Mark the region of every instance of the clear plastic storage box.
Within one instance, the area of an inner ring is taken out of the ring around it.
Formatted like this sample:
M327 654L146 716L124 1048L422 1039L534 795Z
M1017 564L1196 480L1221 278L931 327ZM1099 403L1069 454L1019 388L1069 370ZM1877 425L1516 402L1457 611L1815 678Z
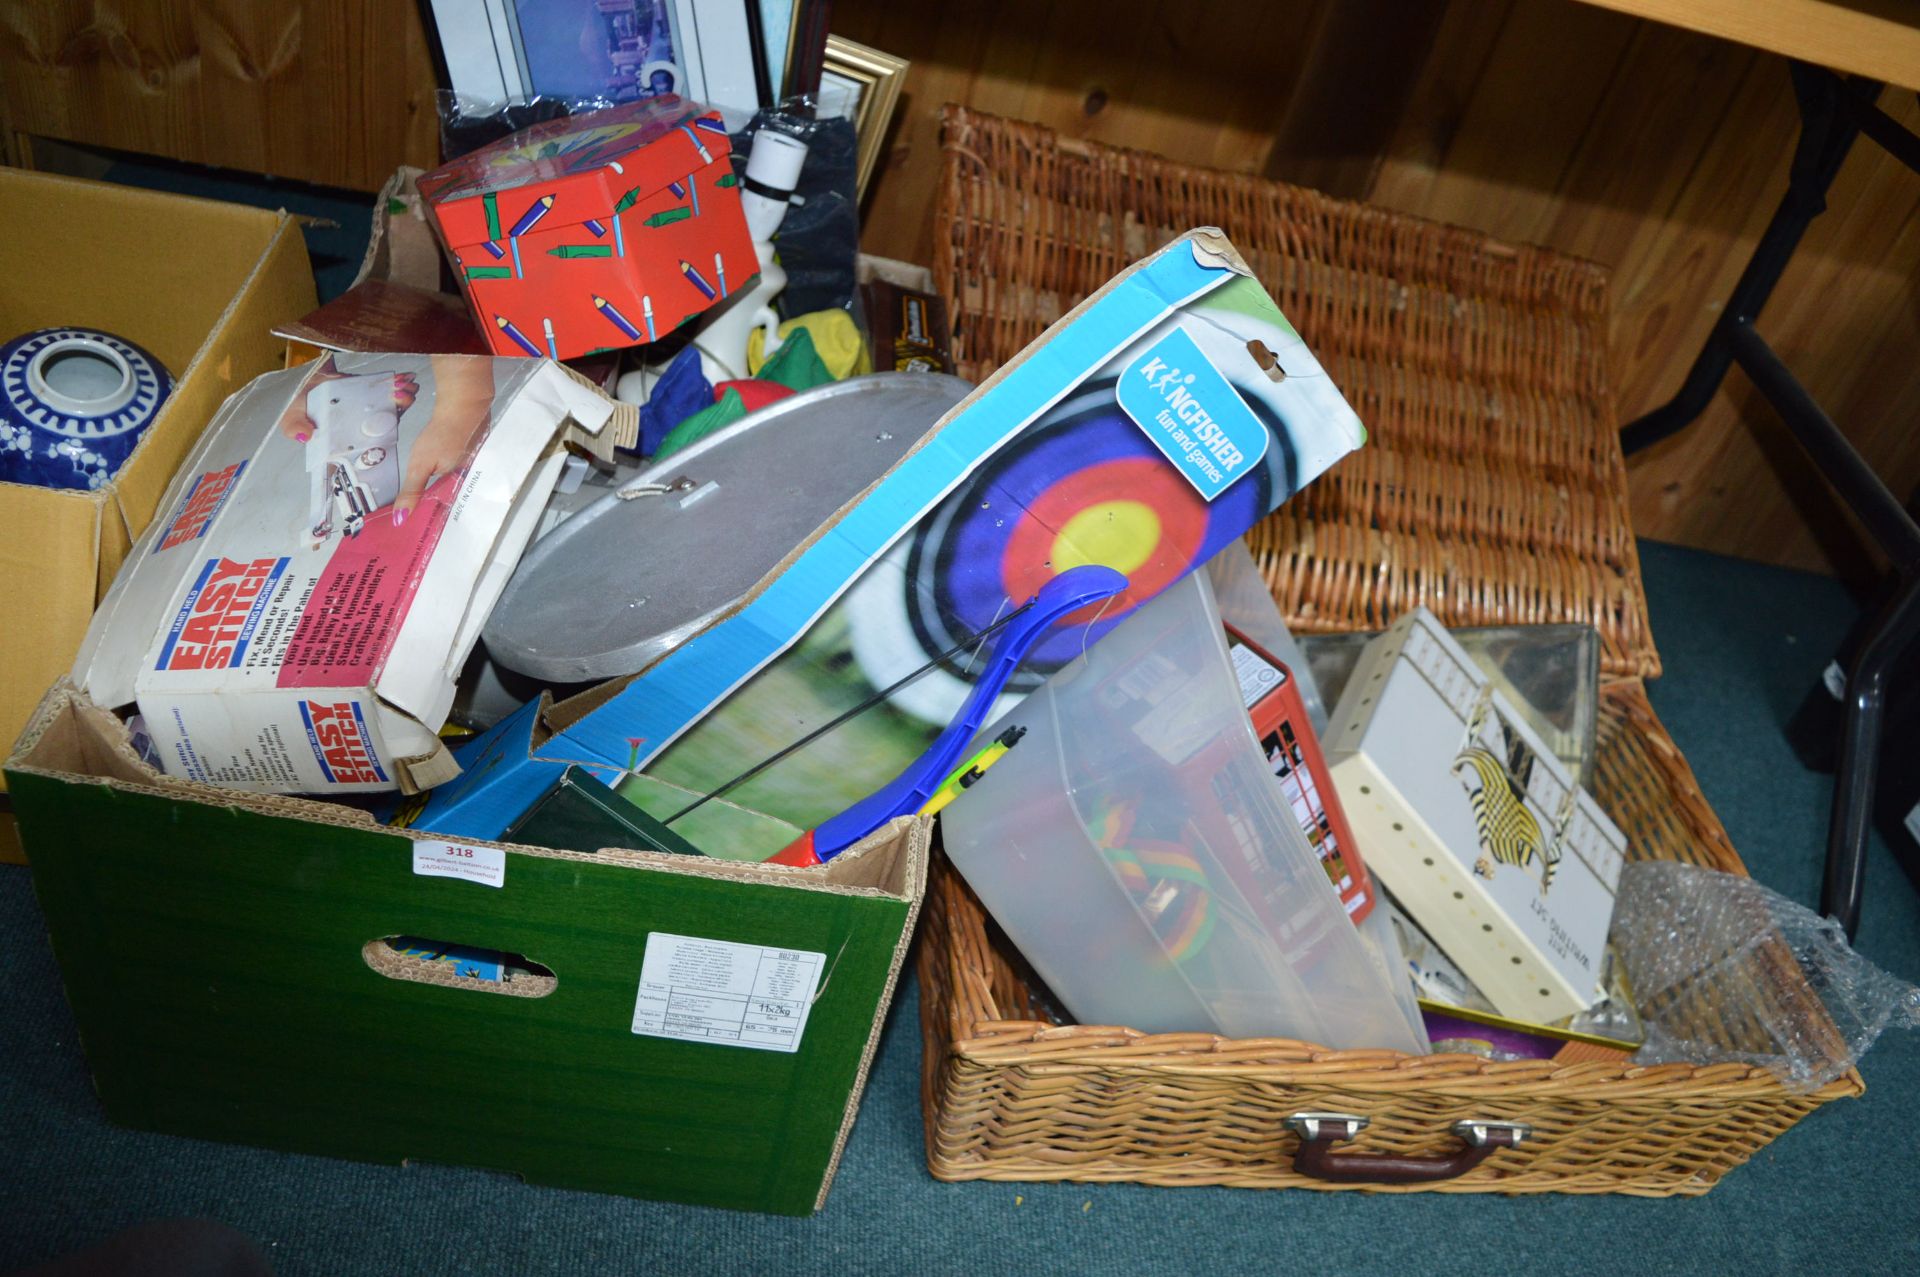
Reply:
M1301 833L1253 734L1228 658L1221 622L1205 573L1195 573L1147 605L986 731L993 736L1015 723L1028 729L1018 745L943 815L946 853L1036 971L1078 1020L1155 1031L1208 1031L1232 1037L1288 1036L1339 1047L1424 1051L1426 1042L1397 952L1372 941L1348 918L1335 889Z

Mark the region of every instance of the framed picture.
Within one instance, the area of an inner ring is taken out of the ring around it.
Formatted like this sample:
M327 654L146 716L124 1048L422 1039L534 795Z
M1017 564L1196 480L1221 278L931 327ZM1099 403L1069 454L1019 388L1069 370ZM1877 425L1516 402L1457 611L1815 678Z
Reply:
M754 0L759 6L765 53L773 90L773 99L776 103L782 101L785 95L784 73L791 56L796 0Z
M854 120L858 142L858 193L863 200L884 144L886 131L897 106L909 61L844 38L829 35L819 96L819 114L824 118L846 118Z
M751 33L758 24L748 23L747 8L759 0L672 0L674 33L679 42L679 61L686 78L683 96L720 109L730 130L744 127L760 104L755 79L755 57L765 57L764 49L756 51Z
M435 35L453 91L485 101L512 102L539 96L624 102L671 92L721 109L730 127L742 127L759 104L754 71L754 49L747 5L760 6L754 17L778 16L781 6L765 0L430 0ZM790 17L779 26L782 41L790 24Z

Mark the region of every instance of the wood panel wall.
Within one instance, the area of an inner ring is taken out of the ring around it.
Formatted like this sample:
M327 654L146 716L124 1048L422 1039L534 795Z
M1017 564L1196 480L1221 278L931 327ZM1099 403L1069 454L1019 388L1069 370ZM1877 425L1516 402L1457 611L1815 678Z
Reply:
M12 131L355 189L376 190L401 162L433 164L438 144L431 56L419 15L410 0L0 0L0 114Z
M835 30L914 61L885 172L869 200L865 245L870 251L928 261L938 166L938 107L947 99L1046 124L1071 137L1142 148L1201 164L1279 178L1602 261L1614 270L1616 390L1623 422L1663 402L1676 388L1782 192L1797 119L1782 58L1565 0L1270 0L1256 7L1215 0L1040 0L925 7L884 0L839 0ZM1762 317L1761 328L1901 497L1920 484L1920 179L1865 143L1843 168L1830 203ZM1630 461L1634 521L1640 534L1782 564L1862 576L1876 569L1868 551L1772 414L1736 371L1700 423ZM1914 94L1888 90L1882 107L1920 129Z
M930 261L940 104L949 100L1047 124L1072 137L1150 150L1199 164L1281 178L1592 258L1614 269L1616 382L1623 421L1657 404L1674 389L1783 189L1795 118L1781 58L1566 0L979 0L934 6L888 0L838 0L833 26L841 34L914 60L889 153L867 204L865 247L888 255ZM412 0L0 0L0 106L13 130L370 190L398 163L432 163L435 138L430 60ZM1920 479L1920 180L1867 144L1845 166L1831 200L1760 325L1902 497ZM1635 525L1645 535L1818 570L1867 571L1870 558L1770 412L1736 372L1700 424L1631 461ZM1914 94L1888 91L1881 104L1920 128Z

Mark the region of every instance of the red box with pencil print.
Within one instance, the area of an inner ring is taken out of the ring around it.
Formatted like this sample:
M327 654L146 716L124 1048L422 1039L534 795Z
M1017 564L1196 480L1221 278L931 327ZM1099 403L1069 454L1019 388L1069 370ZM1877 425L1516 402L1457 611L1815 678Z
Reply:
M534 126L441 166L418 180L429 218L447 252L484 338L496 353L563 359L657 340L747 284L759 267L741 208L727 132L717 112L669 95Z

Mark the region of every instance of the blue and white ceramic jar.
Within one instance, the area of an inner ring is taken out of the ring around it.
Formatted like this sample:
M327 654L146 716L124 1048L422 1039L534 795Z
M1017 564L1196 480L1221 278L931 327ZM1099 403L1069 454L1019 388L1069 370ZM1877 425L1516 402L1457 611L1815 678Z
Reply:
M133 451L172 390L172 377L152 355L133 343L107 332L76 328L49 328L26 333L0 346L0 481L70 489L96 489L106 482Z

